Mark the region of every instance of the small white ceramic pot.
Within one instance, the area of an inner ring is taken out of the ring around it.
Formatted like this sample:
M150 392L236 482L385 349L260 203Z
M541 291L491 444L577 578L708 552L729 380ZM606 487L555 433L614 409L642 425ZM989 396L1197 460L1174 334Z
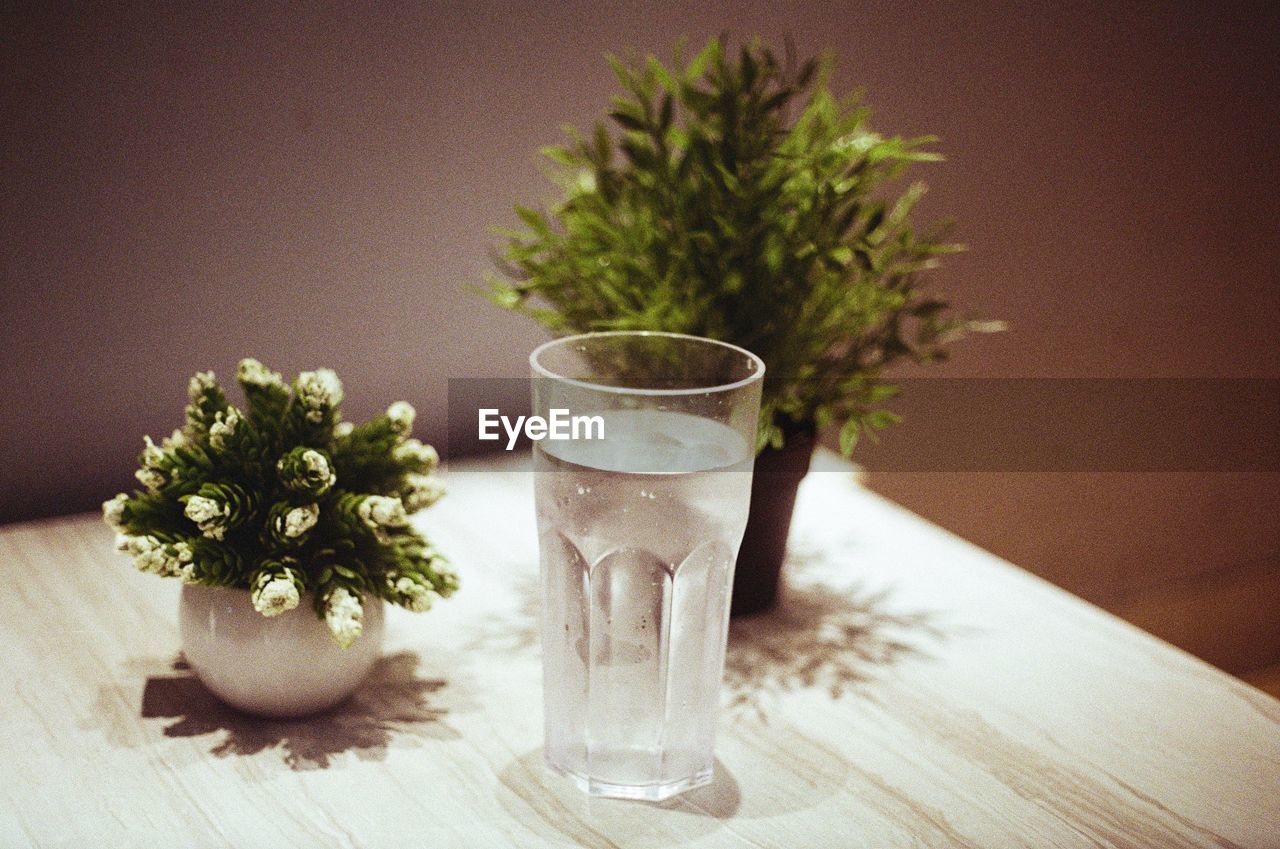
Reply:
M180 631L185 657L204 685L222 700L245 712L270 717L297 717L329 708L351 695L367 675L380 655L384 631L384 601L366 594L362 635L346 650L337 646L324 622L315 614L309 593L295 609L274 617L264 617L254 609L248 589L183 585L180 603Z

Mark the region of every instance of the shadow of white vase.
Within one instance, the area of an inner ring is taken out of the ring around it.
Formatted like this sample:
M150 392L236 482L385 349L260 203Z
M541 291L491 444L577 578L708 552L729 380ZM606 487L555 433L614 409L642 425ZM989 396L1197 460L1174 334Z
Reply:
M310 593L304 596L298 607L274 617L265 617L254 609L248 589L184 585L181 592L179 621L184 656L204 685L224 702L247 713L276 718L297 717L328 709L348 697L360 686L381 653L384 631L384 601L369 594L364 599L363 632L347 650L338 646L324 622L315 614Z

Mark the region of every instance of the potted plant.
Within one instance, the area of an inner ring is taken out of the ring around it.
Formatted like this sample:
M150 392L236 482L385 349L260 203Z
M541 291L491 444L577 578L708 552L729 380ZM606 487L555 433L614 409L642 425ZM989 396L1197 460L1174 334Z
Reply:
M589 135L569 127L567 144L542 149L561 196L548 210L516 206L523 229L503 232L502 276L490 279L489 298L503 307L526 313L557 334L605 330L665 330L733 342L761 356L767 368L751 516L738 560L733 597L735 614L762 609L773 604L796 489L820 429L838 427L840 450L848 457L860 436L898 421L882 404L897 391L882 379L885 368L902 357L922 362L943 358L945 344L969 328L942 300L923 293L921 275L958 246L945 240L946 221L917 229L910 216L925 187L894 183L911 164L938 161L933 137L901 138L874 133L857 95L839 101L827 88L830 58L784 63L757 41L731 56L715 38L687 64L678 51L672 68L651 57L642 62L611 61L622 91L612 102L612 131L600 122Z
M386 413L358 426L341 420L342 385L330 369L303 372L290 386L255 359L244 359L236 374L247 401L243 410L232 405L210 371L191 379L185 426L157 445L147 436L136 475L144 488L103 503L104 519L118 531L117 548L131 555L140 571L181 579L180 623L185 657L208 688L236 708L268 716L296 716L324 709L348 696L366 675L380 651L384 600L419 612L456 589L457 581L441 554L409 523L409 515L442 497L435 449L409 437L415 412L406 402L391 404Z

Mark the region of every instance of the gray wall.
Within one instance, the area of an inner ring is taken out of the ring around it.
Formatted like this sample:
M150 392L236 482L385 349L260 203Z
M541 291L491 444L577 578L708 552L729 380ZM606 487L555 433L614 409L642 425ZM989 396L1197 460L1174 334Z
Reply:
M523 375L525 354L543 335L530 324L491 308L466 290L489 270L490 225L512 223L510 203L548 195L533 152L568 122L582 124L601 113L613 83L600 54L631 46L665 55L681 33L697 44L716 31L793 38L804 53L831 46L842 57L836 86L864 85L883 129L939 133L951 161L930 171L926 213L955 215L970 250L937 275L937 286L976 313L1010 319L1014 332L965 342L939 376L1280 376L1278 272L1277 5L1090 3L1077 4L811 3L475 4L295 4L244 9L179 3L65 14L7 5L3 15L3 236L0 369L0 520L83 510L128 484L142 433L163 434L179 422L186 377L205 367L229 376L238 357L252 353L285 372L329 364L347 381L349 414L363 417L399 397L417 404L428 440L442 433L447 377ZM873 483L926 514L1085 594L1247 558L1276 558L1276 476L1109 476L1086 487L1097 510L1067 496L1081 481L988 475L979 482L959 476L873 476ZM885 447L909 453L913 432L947 423L909 422ZM1133 533L1150 540L1130 557Z

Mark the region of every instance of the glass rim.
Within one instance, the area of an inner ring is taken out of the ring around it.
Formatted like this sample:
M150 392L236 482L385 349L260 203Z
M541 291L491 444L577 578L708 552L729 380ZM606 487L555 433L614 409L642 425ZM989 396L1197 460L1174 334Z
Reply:
M616 330L581 333L551 339L537 346L529 355L530 366L537 376L552 379L589 390L624 395L679 396L726 392L741 388L762 379L766 369L764 361L756 354L740 346L719 340L689 334L661 331ZM539 356L545 351L555 346L589 339L620 336L647 337L661 337L685 340L719 347L745 355L754 367L752 374L735 381L702 387L669 389L620 387L570 377L554 372L538 362Z

